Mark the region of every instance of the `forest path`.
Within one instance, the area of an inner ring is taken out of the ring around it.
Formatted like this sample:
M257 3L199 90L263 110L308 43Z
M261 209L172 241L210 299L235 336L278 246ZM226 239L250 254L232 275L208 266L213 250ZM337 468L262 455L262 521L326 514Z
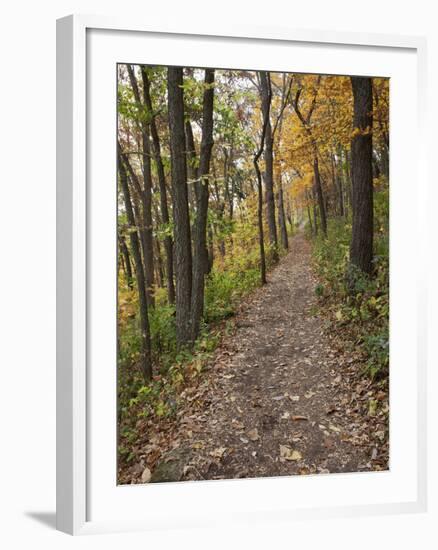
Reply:
M224 339L207 371L203 374L204 380L196 389L188 389L182 396L186 404L179 414L178 431L174 449L153 473L153 481L180 479L216 479L373 470L371 463L377 456L376 444L362 434L370 429L356 403L360 393L366 394L366 382L362 383L357 395L348 374L345 378L342 367L351 363L351 359L342 358L331 344L323 329L323 320L314 315L316 281L311 269L310 246L301 233L291 240L291 250L271 273L267 285L257 290L249 302L237 316L235 332Z

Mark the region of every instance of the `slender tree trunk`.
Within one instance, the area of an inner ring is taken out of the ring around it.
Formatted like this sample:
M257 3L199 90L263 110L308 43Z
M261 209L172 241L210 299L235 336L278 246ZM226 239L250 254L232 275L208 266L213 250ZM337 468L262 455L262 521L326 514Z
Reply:
M315 235L315 231L314 228L312 221L311 213L310 208L310 204L311 199L309 195L307 188L306 191L306 206L309 224L312 236L313 235Z
M124 235L119 235L119 242L120 250L124 260L124 264L126 272L126 276L128 288L132 290L133 286L133 276L132 272L131 261L129 252Z
M333 153L332 158L334 177L334 185L336 192L338 203L339 216L344 217L344 205L343 188L341 171L339 169L339 163L334 154Z
M307 205L307 212L309 224L312 236L314 233L314 231L311 217L309 205Z
M267 283L266 276L266 262L264 244L263 214L263 199L262 178L260 170L257 161L254 162L257 178L258 202L257 216L258 224L259 243L260 255L260 268L261 284L263 285Z
M265 141L267 128L270 123L270 112L272 96L271 88L265 72L267 87L267 93L266 97L262 96L262 102L263 124L259 150L254 154L253 162L257 178L257 187L258 203L257 214L259 239L260 259L260 268L261 284L263 285L267 283L266 276L266 263L264 243L263 214L263 198L262 177L258 162L265 148Z
M123 159L120 155L118 164L121 186L124 199L128 223L130 227L130 241L132 253L134 260L139 301L140 318L142 347L141 360L141 369L146 382L152 379L152 365L151 350L150 333L146 292L146 285L140 248L140 243L134 216L128 183L128 179L126 169L124 165Z
M278 218L280 230L281 241L282 247L286 250L289 248L288 243L288 238L286 222L286 218L284 206L284 200L282 183L281 179L281 175L280 173L278 181L279 188L278 193Z
M270 243L273 250L273 258L274 262L278 261L278 243L275 213L274 185L273 176L273 146L272 129L269 115L270 107L271 86L270 81L270 73L262 71L259 73L260 77L261 103L263 116L267 118L264 152L265 168L264 176L266 197L267 217Z
M347 150L345 152L345 174L346 188L348 200L351 209L352 207L353 202L352 193L352 181L350 168L351 164L351 152Z
M316 237L318 234L318 223L317 208L317 204L315 188L313 187L312 191L313 199L313 211L314 229L314 233Z
M207 273L208 275L211 271L213 267L214 259L214 251L213 232L212 225L210 224L208 228L208 269Z
M153 238L152 215L152 183L150 145L149 140L149 127L147 123L142 120L140 123L140 127L142 138L142 158L143 188L140 194L142 206L142 218L141 239L143 250L144 269L147 288L147 300L150 307L154 307L154 283L155 285L154 275ZM131 65L127 65L128 74L136 102L140 108L143 104L134 70ZM131 164L129 170L132 178L133 171Z
M143 160L143 174L144 186L142 198L143 221L144 231L144 252L145 274L147 289L148 306L154 307L155 303L154 294L155 279L154 270L153 235L152 208L152 184L151 161L149 137L149 132L146 126L142 134Z
M381 170L387 179L389 178L389 140L388 133L382 119L379 108L380 98L377 89L373 84L373 93L378 115L377 120L382 137L380 151Z
M340 216L345 217L346 213L344 197L343 173L342 164L342 150L339 145L337 148L336 158L334 162L335 174L337 185L339 201L339 206Z
M182 347L190 343L190 312L192 277L192 258L187 186L187 171L185 146L183 84L183 75L182 68L176 67L169 67L167 84L168 94L168 108L170 143L171 161L173 211L174 225L174 243L176 286L176 330L178 347Z
M191 302L191 339L193 343L198 337L201 319L204 307L204 278L208 270L207 229L207 218L209 195L209 182L210 162L213 143L213 120L214 82L214 70L206 69L205 74L203 104L202 135L201 141L199 171L199 178L196 183L197 207L194 229L194 247L193 270Z
M196 183L198 176L197 157L191 121L188 118L185 123L185 128L187 160L187 171L189 184L188 187L188 197L190 206L196 205L198 199L197 194L198 189Z
M225 201L222 201L217 183L217 179L215 165L213 158L211 162L212 166L213 182L213 187L215 192L217 203L216 209L217 217L219 220L219 226L221 226L224 218L225 208ZM224 258L226 254L226 250L225 241L222 235L218 236L217 224L213 224L213 234L217 237L218 243L218 247L221 257Z
M161 153L161 147L160 140L156 124L150 91L150 85L147 68L143 67L142 73L144 97L145 103L151 117L150 126L153 150L153 154L156 165L157 174L160 193L160 207L162 223L168 228L170 220L167 198L167 187L165 173ZM167 235L164 239L164 245L166 256L167 288L169 303L175 303L175 293L173 263L173 244L171 236Z
M158 238L154 238L155 249L156 259L157 257L156 268L156 279L158 283L159 288L163 288L164 274L163 262L160 242Z
M314 179L314 186L318 203L319 211L320 215L321 227L324 237L328 236L327 235L327 230L326 209L322 187L319 169L319 165L317 152L315 150L313 163Z
M373 243L373 188L372 163L372 79L368 77L351 77L354 101L354 116L353 120L354 134L351 145L352 163L352 185L353 189L352 218L352 238L350 250L350 263L369 275L372 271Z

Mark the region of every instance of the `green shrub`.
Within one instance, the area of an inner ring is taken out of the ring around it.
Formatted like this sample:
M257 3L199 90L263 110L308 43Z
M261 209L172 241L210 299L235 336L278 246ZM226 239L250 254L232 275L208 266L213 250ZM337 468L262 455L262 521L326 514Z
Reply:
M388 229L389 197L388 192L386 188L375 193L374 230L374 246L373 273L371 277L349 264L349 251L352 227L348 220L338 219L328 219L328 235L325 240L320 234L313 242L313 254L316 270L320 280L314 291L319 298L321 306L330 313L334 323L343 331L348 325L348 330L354 337L355 345L360 347L366 357L365 371L373 378L385 377L388 373L389 361L388 325L389 321L389 246Z

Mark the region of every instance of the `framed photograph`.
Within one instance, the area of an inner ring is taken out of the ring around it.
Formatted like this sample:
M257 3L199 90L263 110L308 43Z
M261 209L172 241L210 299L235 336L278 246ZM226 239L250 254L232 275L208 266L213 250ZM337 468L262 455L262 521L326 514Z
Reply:
M57 34L57 528L71 534L220 524L226 522L261 521L422 511L426 506L426 410L424 229L425 193L423 126L425 107L425 41L420 38L236 27L227 29L151 28L140 22L90 16L71 16L58 21Z

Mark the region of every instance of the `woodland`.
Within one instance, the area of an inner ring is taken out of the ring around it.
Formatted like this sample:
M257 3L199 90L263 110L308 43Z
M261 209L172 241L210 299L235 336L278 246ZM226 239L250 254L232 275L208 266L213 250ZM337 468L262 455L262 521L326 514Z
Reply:
M120 484L381 470L389 468L389 79L380 78L118 64L117 180L118 184L118 478Z

